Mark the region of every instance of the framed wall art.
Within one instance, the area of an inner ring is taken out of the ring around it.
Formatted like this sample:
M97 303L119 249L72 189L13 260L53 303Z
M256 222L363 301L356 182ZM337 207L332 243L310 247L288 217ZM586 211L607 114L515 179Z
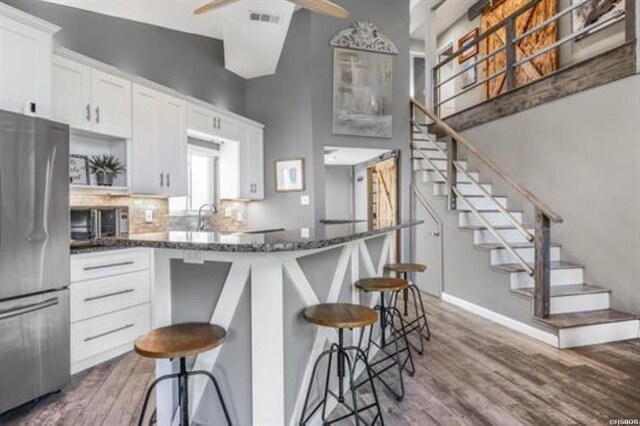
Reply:
M305 170L304 159L298 159L278 160L275 162L276 192L287 192L304 191L305 187Z

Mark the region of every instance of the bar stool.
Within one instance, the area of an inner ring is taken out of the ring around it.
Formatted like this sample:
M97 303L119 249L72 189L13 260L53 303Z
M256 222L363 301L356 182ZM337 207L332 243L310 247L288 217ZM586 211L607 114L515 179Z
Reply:
M423 272L427 269L426 265L415 263L398 263L396 264L389 264L385 266L385 271L393 272L400 275L401 277L409 282L410 286L402 291L403 299L403 313L405 317L408 316L408 310L409 292L413 298L413 302L415 314L415 319L407 323L407 332L411 333L417 330L420 344L419 348L415 345L411 344L421 356L424 352L424 346L423 339L430 340L431 335L423 302L418 287L412 282L408 280L408 274Z
M358 346L344 346L344 329L364 328L369 327L376 322L378 316L375 310L360 305L341 303L325 303L306 308L303 313L305 320L315 325L337 329L338 333L338 343L332 343L329 349L321 353L315 361L300 420L300 425L305 425L322 406L322 423L326 425L342 421L354 416L356 425L362 424L375 424L378 419L384 425L382 414L373 380L373 376L365 352L361 349L362 337L365 333L361 333ZM355 372L357 361L364 361L367 378L361 384L370 383L374 399L373 403L360 408L357 399L355 381ZM329 358L326 375L323 397L307 415L310 396L320 361L328 356ZM341 405L347 409L348 413L337 418L327 421L326 410L329 395L336 399ZM334 354L337 356L338 395L330 389L330 380ZM344 380L347 372L349 376L349 391L351 395L353 406L349 406L345 400ZM372 408L376 408L376 413L371 423L367 422L360 414ZM351 359L348 352L355 352L355 361Z
M186 364L186 357L193 356L214 349L222 344L226 336L225 329L217 325L206 323L186 323L159 328L137 338L134 343L135 352L144 357L158 359L167 359L180 358L180 369L178 373L161 376L152 383L146 394L138 425L141 426L152 391L160 381L178 378L179 390L180 424L184 426L189 426L189 406L188 380L189 376L203 375L210 379L214 386L221 404L227 424L232 424L229 414L217 381L209 371L187 371Z
M370 333L366 351L367 358L369 357L371 346L377 346L386 356L370 364L374 374L395 397L400 402L404 396L404 390L403 369L412 377L415 373L415 368L409 344L404 320L395 305L395 298L397 293L409 287L409 283L405 279L385 277L359 279L354 286L365 292L371 293L378 292L380 296L380 303L374 308L380 311L380 344L373 337L373 333ZM401 390L397 391L382 378L381 374L395 366L398 368L398 379ZM377 370L374 367L389 360L393 362ZM400 322L400 330L395 326L394 321L397 317ZM387 327L390 327L392 340L388 340ZM394 348L390 354L385 349L392 344ZM400 348L398 340L404 340L404 348ZM392 297L388 303L385 298L388 293ZM406 357L401 362L401 355L406 351Z

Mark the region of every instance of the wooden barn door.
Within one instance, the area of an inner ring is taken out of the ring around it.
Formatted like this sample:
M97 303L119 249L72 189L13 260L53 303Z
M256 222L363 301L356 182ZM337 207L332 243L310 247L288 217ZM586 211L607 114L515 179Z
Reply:
M557 70L557 48L552 50L518 67L516 71L516 81L518 87L539 79ZM516 56L517 60L525 58L557 41L557 24L553 23L525 38L516 44ZM541 23L555 14L557 10L557 0L542 0L538 5L525 12L516 19L516 35L520 35ZM482 32L504 21L506 17L531 1L529 0L506 0L487 10L482 14ZM502 28L491 35L482 44L483 54L488 54L506 45L506 29ZM487 82L486 89L487 99L491 99L506 91L506 75L503 74ZM501 52L486 61L485 70L487 77L506 68L506 52Z
M370 203L369 214L370 212L369 223L374 229L378 229L396 225L398 212L397 205L397 166L395 157L378 163L368 169L369 177L369 197Z

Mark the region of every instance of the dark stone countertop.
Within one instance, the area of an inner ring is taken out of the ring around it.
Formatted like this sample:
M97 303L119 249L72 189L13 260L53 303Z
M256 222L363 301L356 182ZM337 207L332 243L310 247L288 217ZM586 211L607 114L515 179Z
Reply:
M317 249L341 244L360 239L366 238L417 225L424 223L420 222L406 223L381 229L370 229L367 223L357 223L330 225L323 225L313 228L261 233L190 232L178 231L132 235L127 238L111 238L99 239L95 244L102 249L109 249L143 247L162 249L197 250L228 252L280 252ZM87 250L98 251L95 247ZM80 250L76 253L89 252Z

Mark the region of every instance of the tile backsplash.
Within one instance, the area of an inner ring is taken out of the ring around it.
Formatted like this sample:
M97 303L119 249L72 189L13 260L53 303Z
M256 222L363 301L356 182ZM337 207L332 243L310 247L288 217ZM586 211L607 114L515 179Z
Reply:
M70 197L70 206L115 206L128 207L130 222L130 234L136 234L158 232L165 232L169 230L196 230L198 220L197 215L184 215L170 216L168 198L92 193L88 192L72 191ZM218 213L214 215L209 211L204 212L207 230L219 230L233 232L247 230L247 202L223 200L218 204ZM153 219L149 222L145 222L145 213L148 209L153 212Z

